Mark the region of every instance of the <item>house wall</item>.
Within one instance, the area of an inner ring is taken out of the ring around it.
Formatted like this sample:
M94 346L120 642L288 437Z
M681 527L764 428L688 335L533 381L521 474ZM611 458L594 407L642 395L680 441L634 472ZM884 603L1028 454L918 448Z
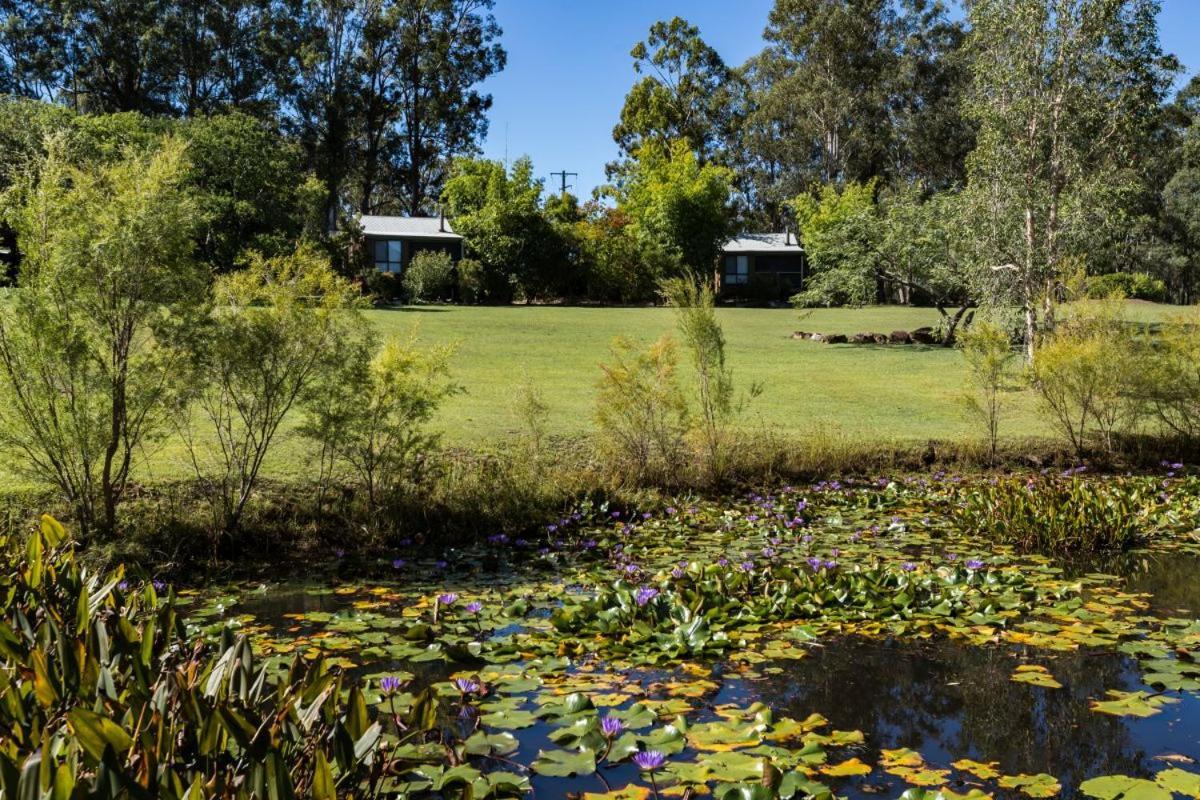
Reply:
M803 288L807 267L806 256L802 253L734 253L722 256L720 277L722 292L731 296L754 296L763 299L785 299ZM730 279L735 273L733 260L739 256L745 256L748 270L744 281Z
M382 271L403 272L417 253L424 251L440 251L449 253L453 261L457 263L462 258L462 241L437 238L427 238L407 236L382 237L369 235L365 237L368 258ZM400 245L399 261L394 260L396 242ZM393 270L387 270L381 265L385 263L392 266ZM386 256L382 262L380 256Z

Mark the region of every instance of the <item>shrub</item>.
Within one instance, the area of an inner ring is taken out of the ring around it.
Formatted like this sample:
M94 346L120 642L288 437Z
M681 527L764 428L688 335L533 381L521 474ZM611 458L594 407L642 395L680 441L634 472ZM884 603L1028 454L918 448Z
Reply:
M952 511L957 523L970 532L981 534L989 540L1030 552L1092 553L1129 549L1141 541L1147 518L1154 505L1154 485L1129 482L1119 478L1108 478L1103 481L1089 481L1070 472L1066 475L999 479L990 484L974 485L961 491L955 498Z
M342 367L323 376L322 385L309 402L303 433L321 444L323 476L348 475L367 493L369 517L373 522L383 493L404 481L415 481L419 459L435 448L439 436L425 429L443 400L461 390L448 377L448 362L454 348L446 347L425 351L417 348L415 331L407 340L393 339L372 355L364 338L348 354Z
M379 749L383 727L369 717L362 691L319 659L309 662L298 656L286 670L270 678L247 639L225 630L216 646L188 637L170 588L131 579L120 569L104 575L81 566L63 527L46 515L23 548L8 537L0 537L0 545L11 566L0 574L0 594L4 599L0 652L6 677L0 684L0 722L6 734L0 752L0 793L7 797L136 797L266 796L331 798L354 787L357 796L373 796L378 783L369 779L388 767Z
M236 529L259 476L259 472L289 412L328 373L344 361L353 327L362 321L352 312L357 296L349 282L335 275L324 257L311 247L303 246L292 255L267 259L254 254L245 270L222 277L215 286L217 306L195 364L198 377L195 394L178 421L199 480L207 488L219 513L218 529L230 534ZM195 416L203 420L203 436L196 435Z
M963 396L970 413L982 422L986 432L991 462L995 463L1002 406L1003 392L1009 388L1012 382L1012 366L1016 356L1010 337L1004 329L986 320L981 320L964 330L957 338L957 343L968 364L968 390Z
M1166 298L1167 290L1163 281L1143 272L1114 272L1087 278L1085 291L1088 298L1098 300L1118 296L1124 298L1161 302Z
M1193 314L1190 318L1177 320L1165 326L1158 347L1148 363L1147 377L1143 384L1150 411L1154 417L1166 430L1192 441L1200 440L1200 315Z
M1037 347L1031 369L1033 382L1052 421L1068 440L1078 455L1082 455L1094 438L1098 438L1104 448L1111 451L1114 433L1132 428L1144 411L1139 400L1144 360L1139 346L1111 304L1093 304L1082 309Z
M599 453L610 474L619 480L669 482L678 480L686 461L685 437L689 426L686 402L677 379L678 358L677 345L668 337L664 337L642 352L630 341L621 337L614 341L612 363L603 364L595 414Z
M450 299L454 288L454 261L448 252L437 250L428 250L415 253L403 274L402 281L406 298L409 302L418 301L440 301Z

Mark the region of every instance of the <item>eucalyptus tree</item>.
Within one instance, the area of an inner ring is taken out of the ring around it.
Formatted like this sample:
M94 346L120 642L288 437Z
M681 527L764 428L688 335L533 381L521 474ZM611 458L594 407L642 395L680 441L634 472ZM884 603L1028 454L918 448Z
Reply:
M1157 34L1157 0L973 0L968 6L971 33L969 41L973 83L967 110L978 127L978 143L968 162L969 182L966 198L974 234L976 281L985 300L1020 308L1027 356L1032 360L1039 335L1054 322L1054 302L1062 292L1062 274L1086 257L1085 238L1123 222L1122 209L1137 182L1131 171L1147 118L1159 107L1169 85L1173 61L1163 55Z

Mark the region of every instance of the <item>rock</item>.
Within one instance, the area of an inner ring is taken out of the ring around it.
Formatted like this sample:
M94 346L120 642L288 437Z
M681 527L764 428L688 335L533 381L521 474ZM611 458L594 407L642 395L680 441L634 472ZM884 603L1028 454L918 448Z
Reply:
M849 337L849 343L856 344L867 344L875 342L872 334L866 333L857 333Z
M912 338L910 333L906 331L893 331L890 335L889 339L892 344L908 344L912 342Z
M848 337L843 334L830 334L823 337L823 341L828 344L836 344L847 343Z
M811 341L820 342L825 341L825 336L819 333L813 333L808 337Z
M933 329L929 327L924 327L912 331L910 335L913 342L924 344L936 344L938 341Z
M804 340L810 338L811 334L809 332L801 331L795 331L792 336L793 339L800 340Z
M890 341L889 337L885 334L880 334L872 334L872 338L876 344L886 344Z

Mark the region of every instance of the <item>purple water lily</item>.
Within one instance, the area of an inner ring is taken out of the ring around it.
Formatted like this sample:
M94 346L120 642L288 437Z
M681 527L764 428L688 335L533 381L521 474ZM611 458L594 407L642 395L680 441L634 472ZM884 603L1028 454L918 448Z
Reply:
M652 600L659 594L658 590L652 587L642 586L637 591L634 599L639 607L643 607Z
M470 613L477 614L481 612L483 606L482 602L478 601L472 601L465 606L465 610Z
M642 771L649 772L655 772L665 763L666 757L662 752L650 750L636 753L633 757L633 761Z
M400 689L402 682L397 676L385 676L380 679L380 689L385 695L389 695L393 694Z
M406 564L405 559L401 558L396 558L391 562L394 570L400 570L404 568Z
M985 564L982 560L976 559L970 559L965 562L966 568L970 570L979 570L984 568Z
M905 572L912 572L917 569L917 565L912 562L905 562L901 564L901 569Z
M608 739L612 739L624 731L625 725L623 721L618 718L611 716L607 716L601 720L600 726L602 734Z
M468 678L457 678L453 680L454 686L464 695L477 693L481 689L479 682Z
M457 593L450 592L448 593L439 594L437 598L438 603L443 606L451 606L457 601L458 597Z

